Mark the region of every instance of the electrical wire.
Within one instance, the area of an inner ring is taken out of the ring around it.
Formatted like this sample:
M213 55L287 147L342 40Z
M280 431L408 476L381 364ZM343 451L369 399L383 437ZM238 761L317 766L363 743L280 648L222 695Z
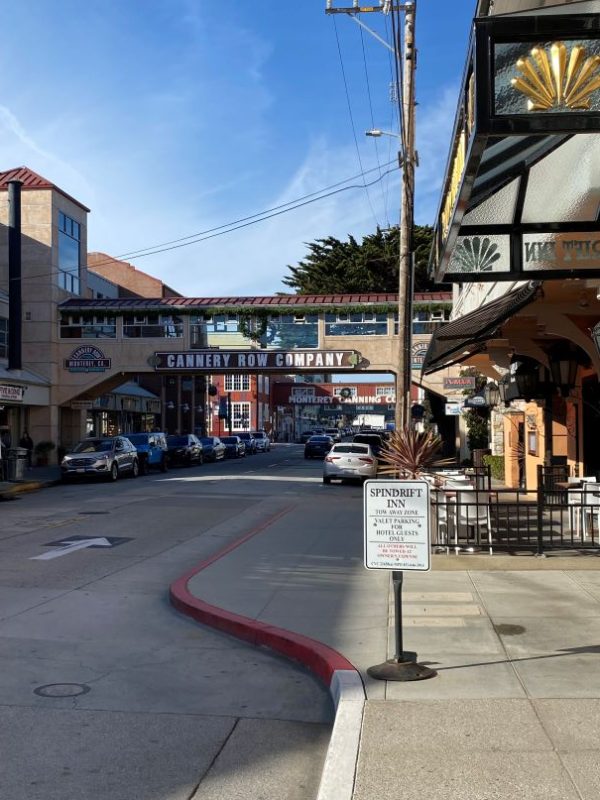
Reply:
M371 128L374 129L375 125L372 100L370 86L365 47L364 36L362 27L359 27L363 60L367 93L371 120ZM390 226L387 197L383 185L381 187L384 210L387 227L389 228ZM380 165L378 142L377 137L375 137L374 141L377 164Z
M364 172L354 121L350 99L348 86L344 67L336 20L335 15L332 17L338 53L348 109L358 160L361 172ZM371 211L376 227L380 227L377 219L366 183L365 184L365 191Z
M185 247L227 234L273 218L321 200L352 189L362 189L375 185L389 174L397 171L398 167L394 166L382 173L381 177L377 177L369 183L364 183L364 177L366 173L362 173L363 183L353 184L335 189L329 192L323 193L318 196L301 201L288 208L282 208L257 219L252 218L239 224L232 224L225 230L215 230L207 235L196 238L192 241L180 241L180 243L158 248L150 252L142 253L136 258L141 258ZM22 277L21 280L28 280L56 275L64 271L54 268L49 271ZM115 259L111 259L105 263L110 263ZM94 266L98 266L103 262L99 262ZM377 171L374 167L370 172Z

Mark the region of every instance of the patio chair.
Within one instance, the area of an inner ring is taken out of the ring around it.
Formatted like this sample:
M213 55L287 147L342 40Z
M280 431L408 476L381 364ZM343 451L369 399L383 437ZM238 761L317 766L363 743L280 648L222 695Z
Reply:
M582 530L584 539L590 538L588 525L591 524L592 538L594 538L594 530L598 533L600 526L600 487L597 486L595 480L587 482L590 485L584 486L582 494L583 495L582 514Z
M467 538L469 538L471 530L475 536L475 531L487 528L489 555L493 554L491 519L490 510L490 492L483 492L472 489L462 489L457 492L457 499L455 527L455 553L459 551L458 538L460 527L467 530Z

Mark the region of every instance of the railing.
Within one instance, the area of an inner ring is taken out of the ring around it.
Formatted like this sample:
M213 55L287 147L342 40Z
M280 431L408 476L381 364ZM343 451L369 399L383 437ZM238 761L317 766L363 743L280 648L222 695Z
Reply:
M124 323L123 328L123 334L124 338L183 338L183 323L162 322L153 324L135 323Z
M541 554L549 550L592 550L600 548L600 484L589 484L585 487L562 491L561 499L557 501L557 490L540 488L536 494L510 489L456 489L447 492L432 488L431 497L432 540L434 547L458 551L482 550L511 552L532 551Z
M60 329L60 338L65 339L69 339L73 338L80 339L116 338L116 321L107 324L101 323L79 324L61 324Z

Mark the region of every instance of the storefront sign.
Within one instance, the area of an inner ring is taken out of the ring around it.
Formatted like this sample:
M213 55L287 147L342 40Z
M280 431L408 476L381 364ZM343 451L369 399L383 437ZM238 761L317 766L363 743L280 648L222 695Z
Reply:
M476 385L476 378L467 376L461 377L443 377L443 390L455 390L459 391L466 390L475 389Z
M565 233L561 234L547 234L542 237L531 235L523 235L523 264L524 270L548 269L573 269L600 268L600 235L591 233Z
M355 369L362 360L361 354L354 350L333 351L252 351L201 350L189 352L156 352L153 361L156 370L177 372L186 371L233 371L237 372L252 371L312 371L320 369Z
M364 535L365 541L364 562L367 569L408 570L425 571L430 570L430 543L429 486L426 481L367 480L364 487Z
M462 409L461 403L445 403L445 416L460 416Z
M78 410L88 410L94 407L94 400L72 400L70 404L71 409Z
M65 369L71 372L103 372L111 367L111 359L105 357L104 353L97 347L87 345L76 348L65 361Z
M292 393L288 398L288 404L313 404L317 405L328 404L335 404L354 405L358 404L381 405L386 405L395 402L395 395L393 394L383 396L375 395L355 395L349 398L344 397L340 395L318 395L306 393Z
M22 402L24 394L25 388L20 386L8 385L0 384L0 401L13 402Z

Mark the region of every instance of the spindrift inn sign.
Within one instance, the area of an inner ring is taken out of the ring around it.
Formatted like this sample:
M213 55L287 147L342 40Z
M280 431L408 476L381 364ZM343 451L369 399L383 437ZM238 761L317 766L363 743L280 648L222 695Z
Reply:
M188 352L156 352L152 360L152 364L158 372L202 371L240 372L247 371L311 371L327 369L344 370L351 370L356 368L362 360L361 354L355 350L307 351L255 351L200 350Z

